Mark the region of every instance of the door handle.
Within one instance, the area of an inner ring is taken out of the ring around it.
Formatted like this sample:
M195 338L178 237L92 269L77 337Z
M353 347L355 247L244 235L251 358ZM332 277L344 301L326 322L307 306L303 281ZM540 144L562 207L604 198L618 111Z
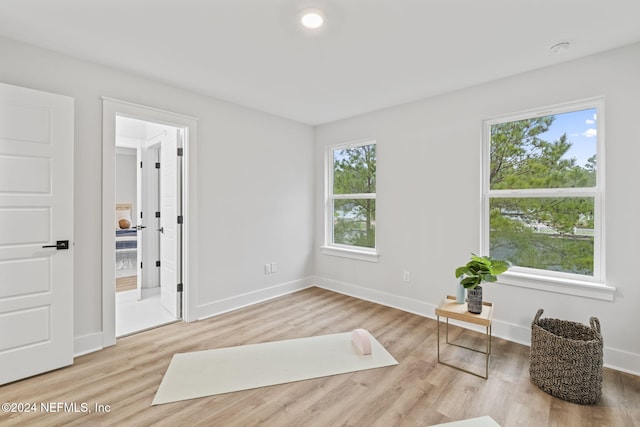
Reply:
M55 245L45 245L41 247L43 248L55 248L58 250L68 250L69 248L69 241L67 240L58 240Z
M141 230L146 228L148 227L141 225L140 225L136 226L137 231L138 230Z

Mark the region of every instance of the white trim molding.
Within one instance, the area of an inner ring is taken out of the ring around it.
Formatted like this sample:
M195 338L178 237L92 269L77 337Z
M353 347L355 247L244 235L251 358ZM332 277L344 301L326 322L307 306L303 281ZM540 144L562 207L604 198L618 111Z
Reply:
M103 333L97 332L74 338L74 357L77 357L100 350L104 348L103 341Z
M236 310L266 301L311 287L313 282L312 277L307 277L301 279L283 283L267 288L225 298L197 306L197 318L200 320Z
M364 140L332 145L325 147L324 172L324 178L325 186L324 190L325 198L324 206L325 230L325 238L324 244L321 248L322 253L328 255L345 257L373 262L377 262L376 241L373 248L351 245L335 243L334 226L335 222L334 213L334 202L337 200L348 200L353 199L360 200L364 199L376 201L376 192L364 193L334 194L334 157L336 151L366 146L373 146L377 151L377 143L375 139Z
M367 288L357 285L332 279L316 276L314 279L313 284L318 287L346 295L398 309L425 317L428 317L435 312L436 305L409 298Z
M557 271L551 268L527 268L516 265L501 277L501 282L512 285L540 290L612 301L614 296L615 288L606 284L606 278L605 187L605 99L601 96L497 117L483 122L481 193L481 248L483 253L490 254L490 202L494 200L518 198L519 199L554 198L593 199L593 254L592 271L585 273ZM593 186L588 184L578 187L552 187L492 189L490 181L491 163L492 126L524 120L584 111L594 110L597 117L596 128L595 154L597 155L597 168L595 168L595 182Z
M615 296L616 288L606 284L584 281L528 274L515 271L509 271L502 274L499 279L499 283L515 286L551 292L578 296L609 301L613 301Z
M362 250L354 249L351 247L342 247L337 245L335 246L321 246L321 253L325 255L335 256L370 262L378 262L379 254L374 250L369 251L367 250Z
M115 344L115 237L113 227L113 208L115 204L115 122L118 115L177 127L185 130L183 150L184 164L183 189L183 287L183 320L188 322L196 320L195 309L197 302L197 229L197 118L106 97L102 97L103 107L103 128L102 143L103 149L102 218L102 293L103 299L102 346L106 347Z

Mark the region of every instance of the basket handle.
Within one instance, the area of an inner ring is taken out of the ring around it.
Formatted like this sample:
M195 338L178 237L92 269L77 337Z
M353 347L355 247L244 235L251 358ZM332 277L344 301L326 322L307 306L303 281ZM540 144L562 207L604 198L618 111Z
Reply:
M538 309L538 310L534 318L533 323L533 324L537 324L540 318L543 313L543 309Z
M595 317L591 317L590 320L590 324L592 329L593 329L599 334L601 333L601 329L599 320Z

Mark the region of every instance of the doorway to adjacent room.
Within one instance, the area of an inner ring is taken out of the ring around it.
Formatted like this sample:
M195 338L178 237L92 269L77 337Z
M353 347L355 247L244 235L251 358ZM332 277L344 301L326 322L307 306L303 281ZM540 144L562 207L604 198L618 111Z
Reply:
M113 345L117 338L183 319L189 321L188 293L189 259L189 193L188 188L190 143L195 137L196 119L180 115L111 99L103 98L103 345Z

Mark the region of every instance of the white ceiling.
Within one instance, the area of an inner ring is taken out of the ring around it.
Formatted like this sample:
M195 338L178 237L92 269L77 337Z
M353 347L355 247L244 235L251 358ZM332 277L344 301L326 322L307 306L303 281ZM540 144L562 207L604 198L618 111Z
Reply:
M116 115L116 128L115 126L116 137L124 137L139 140L145 140L148 136L148 126L152 124L141 120L139 120ZM115 144L118 144L117 139Z
M169 131L177 128L167 125L120 116L116 116L116 125L115 129L116 137L122 137L129 138L136 140L148 140L159 135L160 133ZM130 144L130 141L124 141L125 145ZM116 145L119 145L118 138L116 138Z
M640 41L640 1L634 0L104 0L0 0L0 36L6 37L135 73L173 85L312 125L324 123L493 80ZM324 9L326 25L318 32L302 29L297 16L306 6ZM569 50L555 54L548 47L560 41L572 42Z

